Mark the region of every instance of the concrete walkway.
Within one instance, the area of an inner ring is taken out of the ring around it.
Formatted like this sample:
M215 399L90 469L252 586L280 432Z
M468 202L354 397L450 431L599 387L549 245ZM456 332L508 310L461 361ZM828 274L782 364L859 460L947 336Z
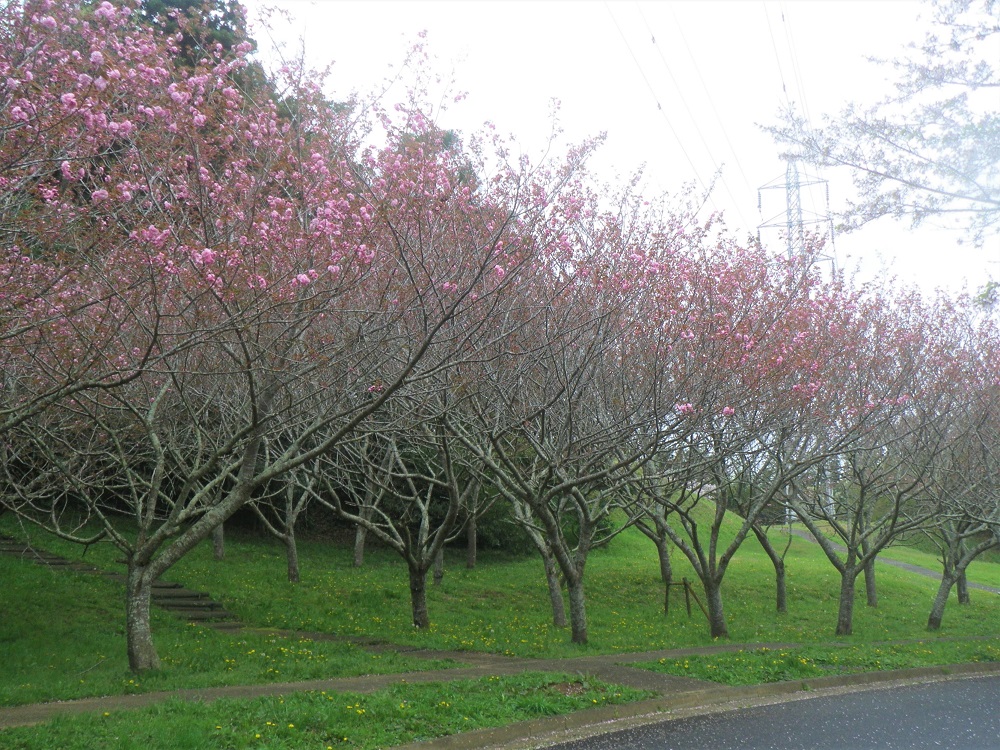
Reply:
M940 581L942 577L942 572L880 556L875 559L878 564L885 564ZM1000 588L993 587L968 581L967 588L986 591L1000 596ZM792 529L791 533L796 536L812 543L817 543L815 538L809 531L801 529ZM834 548L839 552L846 552L846 548L842 545L834 542Z
M222 698L249 698L271 695L282 695L302 691L315 691L369 693L399 683L424 683L520 674L528 671L578 674L637 689L654 691L664 695L697 693L718 688L716 684L694 679L661 674L625 665L630 662L654 661L663 658L680 658L691 655L759 648L792 648L796 644L784 643L764 644L726 644L717 646L560 659L539 659L512 657L488 653L411 649L380 644L371 650L396 650L412 658L434 660L451 659L464 666L448 669L292 682L167 691L118 696L109 696L0 708L0 728L40 723L61 715L142 707L171 698L206 701ZM288 635L316 640L335 640L334 636L321 633L278 631Z
M248 698L308 691L370 693L398 683L423 683L519 674L530 670L573 674L656 693L658 697L637 703L596 708L565 715L461 734L406 746L410 750L478 749L490 747L531 748L655 721L828 694L928 681L1000 673L1000 663L969 664L829 677L745 687L730 687L690 678L665 675L627 665L631 663L758 648L791 649L804 644L788 643L717 644L712 646L558 659L532 659L477 652L424 650L320 633L285 632L289 635L316 640L349 640L368 650L395 650L412 658L451 659L463 666L450 669L293 682L154 692L134 695L100 697L0 708L0 728L38 724L65 715L139 708L171 698L206 702L222 698ZM880 560L912 572L940 579L935 571L896 561ZM238 622L203 623L221 629L244 629ZM972 587L999 594L999 589L969 583ZM814 541L808 533L795 529L795 535ZM52 559L39 561L43 564L61 564Z
M526 747L529 739L544 736L581 736L606 730L606 722L660 720L782 700L802 698L835 690L869 689L873 686L1000 673L1000 663L971 664L827 677L746 687L731 687L695 679L668 675L628 666L629 663L759 648L788 649L805 645L792 643L734 644L558 659L534 659L483 653L410 649L382 644L370 646L376 650L396 649L412 658L452 659L465 666L449 669L292 682L167 691L118 696L109 696L0 708L0 728L39 724L59 716L139 708L172 698L206 702L222 698L251 698L308 691L368 693L401 683L423 683L519 674L529 671L569 673L657 693L658 697L637 703L603 707L420 743L425 748L478 748L515 742L518 747ZM301 638L334 639L325 633L295 632Z

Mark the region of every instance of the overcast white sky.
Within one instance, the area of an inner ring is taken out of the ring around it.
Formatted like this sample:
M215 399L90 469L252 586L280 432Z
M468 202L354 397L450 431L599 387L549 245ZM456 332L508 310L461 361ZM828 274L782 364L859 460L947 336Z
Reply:
M707 184L719 167L723 173L711 199L738 237L757 230L758 225L784 217L784 191L764 191L762 212L758 212L758 188L785 177L774 143L757 125L773 123L783 102L794 101L815 121L850 100L871 100L887 90L889 70L867 63L865 56L892 57L920 35L917 18L930 10L922 2L857 0L623 2L427 1L286 0L267 4L288 10L295 20L279 27L280 37L294 47L301 36L309 59L317 68L334 60L331 96L374 89L400 61L423 29L436 70L469 94L465 101L451 108L439 125L470 132L489 119L503 132L513 133L526 153L539 157L549 134L550 100L561 100L560 120L569 142L607 131L607 142L593 164L603 175L628 174L645 162L650 192L681 190L685 183ZM991 272L1000 277L1000 239L983 249L958 244L955 234L924 228L914 233L887 219L853 234L836 237L836 251L842 267L861 261L867 275L886 265L899 277L927 288L979 286ZM833 207L847 198L852 188L846 174L826 173ZM815 188L803 192L804 209L823 214L825 191ZM783 246L776 230L764 230L761 237L778 250ZM257 33L262 54L268 54L268 39Z

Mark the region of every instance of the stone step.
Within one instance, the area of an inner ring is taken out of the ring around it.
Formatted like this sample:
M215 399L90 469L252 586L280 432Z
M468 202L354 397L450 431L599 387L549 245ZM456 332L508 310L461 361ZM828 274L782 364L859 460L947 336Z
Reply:
M206 627L210 627L214 630L229 633L236 633L242 630L242 624L234 619L232 620L203 621Z
M19 555L24 559L40 564L58 565L63 564L69 564L69 561L59 557L29 549Z
M193 591L181 588L175 589L159 589L154 591L153 598L160 600L178 600L183 599L210 600L210 595L206 592L201 592Z
M168 608L166 611L192 621L215 620L236 620L236 615L223 609L175 608Z
M188 598L172 599L158 599L153 596L153 602L159 607L173 611L181 609L221 609L223 605L210 599L192 599Z
M77 561L71 561L59 559L58 560L46 559L36 560L37 563L56 568L65 568L80 572L84 572L95 573L100 572L99 569L91 565Z
M212 600L207 592L201 592L185 589L179 582L155 581L152 585L152 603L168 612L192 621L201 621L222 627L236 629L240 627L235 615L224 609L222 604ZM9 537L0 537L0 553L17 557L54 568L99 575L119 583L126 583L126 576L120 572L102 570L81 561L68 560L59 556L36 550L29 545Z

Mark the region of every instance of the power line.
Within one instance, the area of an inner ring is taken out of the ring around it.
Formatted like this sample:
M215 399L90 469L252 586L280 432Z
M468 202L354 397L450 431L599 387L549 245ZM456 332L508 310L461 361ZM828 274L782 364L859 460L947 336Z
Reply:
M752 186L739 158L739 153L730 138L724 121L715 105L711 92L705 81L682 26L677 17L674 8L670 5L670 12L677 30L692 63L700 84L705 93L717 123L721 130L738 169L748 190L752 190Z
M656 41L656 37L638 3L636 3L636 7L648 33L664 69L670 78L681 102L690 119L694 125L699 139L720 178L736 212L745 226L750 226L739 207L739 203L733 194L726 179L721 173L722 163L714 157L712 150L705 139L701 129L697 127L697 120L685 96L681 87ZM703 88L707 88L702 80Z
M801 108L807 130L812 130L811 117L806 95L806 89L802 75L795 43L790 21L786 15L783 3L779 5L782 22L785 32L785 38L792 66L792 71L796 88L798 92ZM814 197L810 190L808 197L814 214L819 214Z
M811 118L807 101L804 84L802 79L796 46L794 43L790 24L786 16L783 4L779 4L782 22L785 32L786 41L792 66L792 71L799 97L803 113L807 126L811 128Z
M777 46L771 21L766 2L762 3L764 10L770 37L778 71L786 104L791 107L791 100L789 99L787 87Z
M662 106L654 89L627 39L624 34L607 1L605 0L604 5L641 76L656 103L658 109L688 163L698 182L711 201L711 197L708 187L702 179L696 166L687 151L677 132Z

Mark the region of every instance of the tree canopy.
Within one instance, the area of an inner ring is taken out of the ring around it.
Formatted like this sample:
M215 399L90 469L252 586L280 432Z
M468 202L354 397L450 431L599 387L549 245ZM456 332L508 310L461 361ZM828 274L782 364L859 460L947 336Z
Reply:
M1000 58L996 53L1000 27L1000 7L992 0L930 0L931 22L923 40L911 43L903 57L873 61L895 72L893 90L874 103L849 102L839 114L824 116L820 125L810 124L793 107L783 113L781 124L767 128L788 154L818 166L844 166L852 170L858 193L844 213L845 228L853 228L883 216L909 219L914 226L931 219L965 232L977 245L996 233L1000 220L1000 116L994 103L1000 83Z

